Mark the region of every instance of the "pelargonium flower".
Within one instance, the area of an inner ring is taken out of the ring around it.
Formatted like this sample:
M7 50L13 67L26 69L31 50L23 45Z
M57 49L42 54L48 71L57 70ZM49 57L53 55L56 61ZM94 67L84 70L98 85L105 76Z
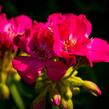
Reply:
M59 13L55 14L53 14L49 16L48 21L49 25L50 23L50 28L52 29L55 41L54 44L54 49L57 55L63 57L67 58L70 55L68 54L84 55L85 47L89 41L88 37L90 34L92 27L90 22L86 19L85 15L81 15L77 16L73 14L65 14L63 15Z
M75 55L82 56L86 57L89 61L91 66L92 66L92 62L109 62L109 44L105 41L101 39L97 38L91 39L89 38L90 32L91 34L92 27L91 23L87 20L86 16L82 14L77 16L78 15L72 14L63 14L63 15L59 13L54 13L56 14L52 14L48 17L48 21L49 27L53 32L54 42L54 50L57 55L61 57L67 58L71 57L70 58Z
M21 15L14 18L8 19L7 20L6 14L2 13L4 14L0 14L0 48L10 48L11 46L14 47L13 40L14 37L19 34L23 34L24 33L26 29L30 28L32 25L32 20L28 17L24 15Z
M32 26L32 19L29 17L25 15L20 15L14 18L11 18L10 21L12 25L13 23L15 34L13 38L12 37L13 41L14 46L15 45L14 42L15 37L19 35L21 36L22 35L31 33L30 32L30 30ZM25 39L25 41L26 41L26 40Z
M60 57L64 58L69 63L68 61L72 62L75 61L76 54L78 56L86 57L89 60L91 67L93 62L109 62L109 50L108 48L109 46L107 42L101 39L97 38L90 39L89 36L91 32L92 28L92 27L91 23L87 20L86 16L82 14L77 16L78 15L70 14L65 14L63 15L59 13L57 13L49 16L48 20L45 24L43 23L38 23L36 20L33 24L32 27L22 34L18 34L14 39L14 43L19 47L25 52L29 54L29 56L19 57L18 57L13 60L13 64L14 68L18 71L21 76L26 82L30 83L34 82L37 77L38 76L39 76L43 69L45 69L47 74L48 78L54 81L58 81L62 78L66 71L67 67L62 61L54 61L55 58Z
M18 71L22 78L22 79L28 83L32 83L36 80L37 76L39 76L43 69L45 69L48 77L50 79L53 81L57 81L61 79L65 73L67 68L67 66L62 62L58 62L54 61L54 59L56 56L53 50L53 41L52 32L49 30L47 25L42 23L38 23L36 21L33 25L32 29L30 31L30 36L27 35L27 38L25 33L25 35L19 35L14 39L16 44L26 52L30 55L28 56L24 56L18 57L13 60L13 64L14 68ZM27 39L27 41L25 44L25 39Z

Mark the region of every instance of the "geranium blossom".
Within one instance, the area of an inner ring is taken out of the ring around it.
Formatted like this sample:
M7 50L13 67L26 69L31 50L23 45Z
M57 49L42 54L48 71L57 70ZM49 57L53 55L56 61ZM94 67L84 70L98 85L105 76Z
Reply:
M49 78L54 81L57 81L61 79L65 73L67 68L65 64L62 62L55 62L54 59L56 56L53 50L53 41L52 32L49 30L47 25L42 23L36 23L38 22L34 23L30 33L31 33L30 36L26 37L26 33L25 35L19 35L14 39L17 40L17 45L19 46L31 56L19 57L18 57L13 60L13 64L14 68L16 68L24 80L28 83L33 83L38 75L41 73L42 69L45 69L48 76L48 78ZM23 42L25 38L28 39L26 43L23 43ZM18 40L19 38L19 42Z
M48 17L48 21L44 24L45 23L39 23L35 20L33 24L32 27L30 22L29 24L23 20L22 21L23 17L18 17L16 23L17 21L18 27L17 25L19 31L24 31L26 27L26 25L30 25L26 32L22 33L24 34L19 34L14 38L14 42L17 46L30 55L31 56L22 57L18 57L13 60L13 64L14 68L16 68L22 77L26 82L30 83L34 82L38 75L39 75L39 71L41 73L43 69L45 69L48 77L49 78L54 81L57 81L61 79L64 75L66 71L67 67L62 61L54 61L55 58L60 58L58 57L64 58L68 63L69 59L71 64L71 62L75 63L76 61L75 62L76 55L80 56L85 57L89 60L91 67L93 62L109 62L109 50L107 49L109 46L107 42L103 40L98 38L90 39L89 36L91 32L92 28L91 23L87 20L86 16L82 14L77 16L78 15L72 14L65 14L63 15L59 13L55 13L57 14L53 14ZM24 70L22 70L22 69L24 65ZM21 23L24 21L24 24ZM21 30L20 28L21 25Z
M21 34L23 34L27 29L31 27L32 23L32 20L28 17L24 15L21 15L14 18L8 19L7 20L6 14L2 13L1 15L0 13L0 48L3 48L1 49L6 48L15 47L13 43L13 39L16 35Z
M77 16L73 14L67 14L63 15L58 13L57 14L53 14L49 16L48 21L50 23L50 27L52 28L55 41L54 44L54 49L57 55L61 56L61 57L65 56L67 59L67 56L69 56L70 53L78 55L84 55L85 47L89 41L88 37L91 31L91 24L86 18L84 15L81 15ZM67 53L68 55L66 55Z
M48 17L48 22L49 26L53 32L54 40L54 50L56 54L60 57L69 58L74 57L74 55L82 56L86 57L89 61L91 66L92 66L92 62L109 62L109 46L107 42L103 40L98 38L90 39L89 36L91 32L92 28L91 24L84 15L78 15L78 16L74 14L65 14L55 13L57 14L53 14Z

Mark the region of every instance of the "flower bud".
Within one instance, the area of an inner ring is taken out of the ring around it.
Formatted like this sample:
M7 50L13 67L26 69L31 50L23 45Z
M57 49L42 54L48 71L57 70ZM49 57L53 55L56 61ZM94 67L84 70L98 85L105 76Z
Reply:
M83 85L84 87L85 88L89 90L93 95L98 96L96 95L101 95L102 93L99 87L94 83L90 81L84 81Z
M68 105L67 109L73 109L73 103L72 99L69 99L67 102L67 107Z
M78 86L82 86L83 82L83 81L80 77L74 76L72 77L71 77L68 79L72 86L74 87Z
M72 99L69 99L67 100L63 98L62 97L61 104L62 109L73 109L73 103Z
M61 95L60 94L56 94L52 97L54 98L51 98L52 103L57 106L59 106L61 102Z
M64 76L65 77L69 76L72 71L73 71L73 67L69 67L66 72Z
M78 95L80 92L80 88L78 87L72 87L72 91L74 95Z
M68 91L65 93L65 95L67 99L71 99L72 97L72 92L69 86L68 86L66 90Z
M21 78L19 74L17 73L15 73L13 77L15 81L20 81Z
M5 83L7 78L7 74L5 72L1 72L1 79L2 83Z
M0 84L0 90L2 94L2 96L6 99L8 99L10 94L10 92L8 86L5 84Z
M67 106L68 108L67 103L67 99L66 101L63 97L61 100L61 105L62 109L68 109Z

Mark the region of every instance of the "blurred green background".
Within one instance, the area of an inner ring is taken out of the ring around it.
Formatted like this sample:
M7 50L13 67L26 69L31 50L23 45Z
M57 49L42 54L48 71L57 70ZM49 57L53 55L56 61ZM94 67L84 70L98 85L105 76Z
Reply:
M50 14L55 12L68 13L72 13L79 14L81 13L86 14L87 18L91 21L93 27L92 32L90 36L93 37L98 37L107 40L109 43L109 22L108 7L109 5L108 0L0 0L0 4L2 7L2 12L4 12L7 14L8 18L22 14L24 14L30 16L34 21L35 19L38 21L46 21L46 19L49 15ZM91 80L95 82L101 89L102 91L102 95L98 97L96 97L86 92L80 93L80 95L76 96L74 96L74 102L75 104L74 109L109 109L109 67L109 63L98 63L93 65L95 66L92 68L85 67L87 68L81 68L79 71L79 76L80 76L84 79ZM34 87L26 85L25 83L21 82L19 87L23 88L24 93L22 95L23 99L25 103L26 107L30 107L30 103L32 99L32 94L33 96L35 92L31 90ZM18 108L12 105L16 105L10 96L10 100L4 100L4 101L0 99L0 109L6 109L9 107L13 109L17 109ZM26 93L29 97L25 97ZM30 100L29 98L30 96ZM48 108L49 109L49 105Z

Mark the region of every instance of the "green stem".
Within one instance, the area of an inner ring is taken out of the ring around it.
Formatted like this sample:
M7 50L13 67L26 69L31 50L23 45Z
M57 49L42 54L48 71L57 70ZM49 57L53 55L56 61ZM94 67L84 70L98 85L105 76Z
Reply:
M74 74L75 70L76 70L80 67L80 63L79 63L74 67L73 71L66 77L62 79L68 79L69 78Z
M69 75L62 79L67 79L71 77L73 74L75 77L75 73L74 73L78 68L79 70L80 65L81 66L83 65L81 64L83 60L82 59L81 57L80 57L77 64L74 66L73 70Z
M15 102L19 109L25 109L25 107L22 99L19 93L15 84L11 84L10 89L12 96Z
M52 109L59 109L59 107L54 105L52 105Z
M32 109L35 108L33 107L41 101L39 100L42 100L45 96L48 90L48 86L46 89L41 91L39 95L33 100L32 105Z

